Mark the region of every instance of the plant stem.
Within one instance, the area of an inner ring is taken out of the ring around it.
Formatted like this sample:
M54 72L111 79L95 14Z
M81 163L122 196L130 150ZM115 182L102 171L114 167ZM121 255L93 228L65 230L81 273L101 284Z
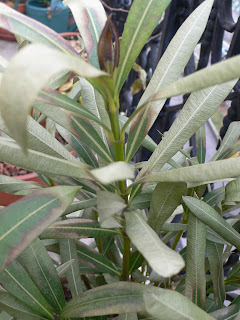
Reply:
M130 247L131 243L129 238L124 236L124 241L123 258L123 267L122 280L124 281L128 281L129 279L129 273L130 255Z

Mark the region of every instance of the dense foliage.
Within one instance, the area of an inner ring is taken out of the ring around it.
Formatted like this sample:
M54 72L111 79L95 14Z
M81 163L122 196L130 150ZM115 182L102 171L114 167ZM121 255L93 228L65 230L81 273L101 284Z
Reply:
M240 249L239 216L230 212L239 208L240 196L240 159L234 155L240 150L239 137L240 125L237 121L231 125L220 147L210 162L205 163L206 141L204 124L232 90L240 74L240 57L237 56L178 80L203 34L214 0L205 0L185 21L169 45L135 111L129 118L119 114L119 93L140 52L171 0L135 0L129 13L121 41L99 0L64 0L73 13L87 52L87 63L58 33L0 3L0 26L16 34L21 48L9 63L0 56L0 128L5 135L0 138L0 160L38 173L45 186L0 175L0 191L25 196L20 200L0 210L0 319L80 319L84 318L151 319L239 319L240 300L237 296L227 307L226 293L239 289L240 269L239 262L225 275L223 267L235 248ZM157 146L147 134L168 97L191 93L178 117ZM149 149L153 154L147 162L132 164L132 159L141 145ZM65 96L56 90L68 79L70 70L76 74L71 90ZM195 132L197 139L197 157L191 158L189 148L182 148ZM187 239L180 252L176 249L183 234ZM65 147L55 137L56 131L67 141ZM220 188L212 189L212 182L227 182ZM46 119L45 127L39 124Z

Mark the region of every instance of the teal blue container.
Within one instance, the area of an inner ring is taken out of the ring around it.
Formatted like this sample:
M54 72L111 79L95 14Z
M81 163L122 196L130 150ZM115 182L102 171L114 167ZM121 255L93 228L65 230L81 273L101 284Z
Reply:
M37 1L33 0L31 0L26 2L26 15L44 24L59 33L67 32L68 31L69 9L64 7L58 8L55 9L50 11L50 8L43 8L41 3Z

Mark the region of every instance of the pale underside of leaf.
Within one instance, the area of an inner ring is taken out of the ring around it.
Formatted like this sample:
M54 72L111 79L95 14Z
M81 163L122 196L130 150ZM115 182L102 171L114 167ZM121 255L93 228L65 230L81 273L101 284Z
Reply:
M164 277L170 277L174 275L180 271L184 266L184 262L182 258L179 254L172 250L163 243L156 234L153 229L151 229L138 212L131 212L125 213L126 223L126 232L130 238L139 251L146 259L155 272Z
M179 29L177 33L169 45L161 59L147 88L142 97L138 105L138 107L145 103L153 94L165 86L178 79L184 67L187 63L205 28L213 1L213 0L203 2L190 16ZM132 157L140 145L141 144L140 137L142 134L142 138L146 135L156 119L164 104L166 99L150 102L149 102L145 108L134 120L131 126L127 147L127 161L130 161Z
M234 85L235 85L236 81L232 81L227 84L217 86L202 90L192 94L187 101L182 110L173 124L153 153L149 160L145 163L137 178L139 178L147 173L153 172L158 172L167 161L172 158L196 131L215 111L219 105L225 98L231 90Z
M57 75L62 72L71 70L79 74L84 77L96 77L105 75L104 73L93 67L80 58L68 55L39 44L33 44L22 49L18 53L11 61L3 75L0 88L0 97L2 115L8 127L10 132L16 141L26 150L26 123L27 113L38 93L43 87L48 85L55 80ZM11 94L8 87L14 87L16 95ZM16 119L15 114L19 114ZM18 79L20 76L21 80Z

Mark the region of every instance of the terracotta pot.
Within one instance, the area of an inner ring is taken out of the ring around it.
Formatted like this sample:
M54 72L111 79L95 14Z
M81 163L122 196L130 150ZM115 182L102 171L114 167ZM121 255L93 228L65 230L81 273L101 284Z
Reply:
M14 35L8 31L2 28L0 28L0 39L8 41L16 41L16 39ZM19 5L18 3L17 11L23 14L25 14L25 3L20 3ZM10 7L12 6L8 4L4 4L6 5Z
M20 195L15 195L2 192L0 192L0 206L6 206L22 198L24 197ZM46 186L39 178L36 173L32 173L28 174L20 176L16 176L13 178L18 179L24 181L31 181L39 183Z

